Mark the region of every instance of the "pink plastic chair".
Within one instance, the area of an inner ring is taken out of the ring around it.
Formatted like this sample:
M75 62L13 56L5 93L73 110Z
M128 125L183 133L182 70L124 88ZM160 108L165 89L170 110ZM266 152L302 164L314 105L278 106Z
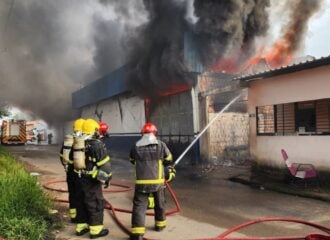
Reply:
M290 173L294 178L302 180L311 180L315 179L318 183L318 174L315 168L312 164L300 163L293 163L290 161L288 156L285 150L283 149L281 149L281 153L286 165L288 168Z

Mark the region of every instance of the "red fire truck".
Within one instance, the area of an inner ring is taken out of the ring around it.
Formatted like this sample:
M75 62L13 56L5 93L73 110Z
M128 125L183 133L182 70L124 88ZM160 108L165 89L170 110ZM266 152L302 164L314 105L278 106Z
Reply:
M24 120L5 120L2 122L1 131L1 143L4 144L8 145L15 144L25 144L27 140L26 135L26 121Z

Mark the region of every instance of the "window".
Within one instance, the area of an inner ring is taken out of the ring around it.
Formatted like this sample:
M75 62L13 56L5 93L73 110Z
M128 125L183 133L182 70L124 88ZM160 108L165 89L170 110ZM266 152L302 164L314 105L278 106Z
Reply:
M315 102L313 101L309 101L307 102L299 102L295 104L295 111L296 121L295 123L296 131L300 133L312 132L316 132L316 119Z
M266 135L269 134L273 134L275 133L275 129L274 106L270 105L271 106L266 106L258 107L257 110L257 124L258 128L257 129L257 133L262 135L262 134Z
M321 99L323 100L309 101L263 106L257 107L257 135L262 135L330 135L330 99Z

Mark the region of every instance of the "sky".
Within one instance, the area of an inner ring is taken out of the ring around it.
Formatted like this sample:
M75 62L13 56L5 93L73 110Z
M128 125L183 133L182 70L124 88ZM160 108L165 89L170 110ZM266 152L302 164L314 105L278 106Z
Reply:
M330 56L330 0L326 1L325 9L323 9L310 20L308 31L305 42L305 49L304 53L307 55L311 55L318 58L324 56Z

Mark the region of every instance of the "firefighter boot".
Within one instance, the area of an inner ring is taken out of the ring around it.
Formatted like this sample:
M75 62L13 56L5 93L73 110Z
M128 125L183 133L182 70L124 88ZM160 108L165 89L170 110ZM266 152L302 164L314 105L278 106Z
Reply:
M101 224L102 228L100 230L96 229L100 226L90 226L90 238L93 239L105 236L109 234L109 230L105 228L104 229L102 225Z
M129 240L143 240L143 235L132 234L131 233L130 238Z
M76 236L81 236L89 232L89 228L88 224L84 223L78 223L76 227Z
M155 231L160 232L164 230L165 228L165 226L155 226Z
M160 232L164 230L166 226L166 220L161 221L157 221L156 219L155 224L155 231Z

